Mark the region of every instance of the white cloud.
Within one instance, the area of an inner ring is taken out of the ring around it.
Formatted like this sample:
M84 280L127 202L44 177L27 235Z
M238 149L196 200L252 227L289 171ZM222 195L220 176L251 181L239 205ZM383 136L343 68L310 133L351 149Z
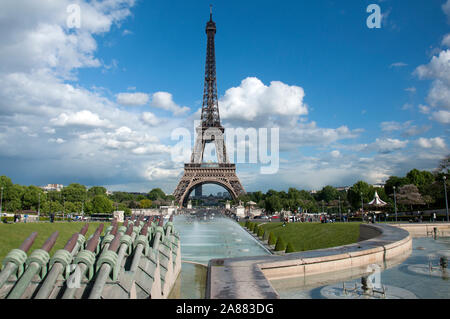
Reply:
M446 34L448 35L445 35L443 39L441 45L442 43L442 46L450 47L450 34Z
M173 100L172 94L171 94L167 92L157 92L152 95L151 104L151 106L158 108L160 108L171 112L175 115L182 115L186 113L190 110L188 107L184 106L180 106L176 104Z
M380 126L383 132L384 131L390 132L393 131L400 130L404 128L404 124L398 122L392 121L388 121L390 122L382 122L380 125Z
M406 88L405 91L412 93L416 93L416 88L414 87L409 87L411 88Z
M296 86L290 86L278 81L271 82L269 86L264 85L260 80L254 77L250 77L243 80L239 87L234 87L227 90L219 102L221 115L222 119L236 119L250 121L255 121L262 117L267 117L273 115L287 117L305 115L308 113L307 106L302 102L305 95L303 88Z
M60 144L62 144L66 142L64 139L60 138L55 139L51 138L53 139L49 139L49 142Z
M391 63L390 68L397 67L404 67L408 65L409 64L407 64L403 62L397 62L392 64Z
M441 138L439 137L435 137L437 138L428 138L430 139L424 138L419 138L416 142L417 145L423 148L429 149L432 148L446 149L446 145L445 141Z
M406 136L406 137L418 135L428 131L431 127L429 126L424 126L418 127L420 126L412 125L414 121L407 121L403 123L401 123L394 121L389 121L387 122L382 122L380 125L382 131L390 133L396 131L402 131L402 136ZM424 106L420 105L419 108L422 106L423 107Z
M117 103L127 106L141 106L147 104L149 100L149 95L145 93L141 93L137 92L135 93L119 93L117 96Z
M329 154L334 158L339 158L341 155L340 151L336 150L334 150Z
M407 110L412 109L413 106L409 103L405 103L402 107L402 110Z
M154 180L158 180L172 178L176 178L182 173L183 169L181 168L164 168L165 164L163 163L152 163L150 164L149 164L145 172L145 177L150 181Z
M298 123L293 126L280 127L280 141L284 141L279 146L284 150L289 150L297 148L301 146L315 146L317 147L329 145L340 140L349 139L353 139L359 136L362 131L361 129L350 130L347 126L343 126L336 128L324 128L318 127L316 122L313 121L309 123Z
M53 128L47 127L43 127L43 131L48 134L55 134L56 132L57 131Z
M436 107L441 107L450 109L450 49L439 52L439 56L433 56L429 64L420 66L416 68L415 73L420 79L431 79L433 80L431 88L429 93L427 99L431 106Z
M397 140L399 139L383 138L377 138L375 142L371 145L368 147L375 150L380 153L385 154L393 152L402 149L406 147L409 141L405 140L406 141Z
M153 126L155 126L161 123L161 120L152 113L150 112L144 112L143 114L142 112L141 118L143 122L149 124Z
M447 16L449 24L450 24L450 0L446 0L448 1L442 5L442 9Z
M420 113L425 114L429 114L430 112L430 107L421 104L419 105L418 106Z
M62 113L56 118L51 119L50 121L53 125L60 126L67 126L71 125L84 126L103 127L109 125L109 121L100 119L99 115L92 112L88 110L84 110L79 112L73 113Z
M171 150L171 148L165 145L157 144L150 144L150 145L138 147L132 150L133 153L137 155L160 154L165 153L170 154Z
M441 111L433 112L430 118L442 124L450 124L450 111L442 110Z

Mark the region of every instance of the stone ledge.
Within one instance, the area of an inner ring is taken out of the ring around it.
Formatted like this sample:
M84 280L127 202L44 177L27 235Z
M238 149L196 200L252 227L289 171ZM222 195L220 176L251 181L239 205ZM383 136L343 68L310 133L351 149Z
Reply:
M390 259L399 256L406 256L412 249L412 238L408 231L401 228L378 224L360 224L360 238L365 238L366 240L353 244L338 247L288 254L281 256L246 257L210 260L208 268L207 298L222 299L259 298L268 299L279 298L278 294L271 284L269 280L284 278L303 277L368 265L374 263L385 263Z

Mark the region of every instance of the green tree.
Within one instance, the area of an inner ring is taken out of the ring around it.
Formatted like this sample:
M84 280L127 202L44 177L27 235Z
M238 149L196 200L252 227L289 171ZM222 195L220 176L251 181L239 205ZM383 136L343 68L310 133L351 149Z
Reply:
M339 195L339 192L334 187L330 186L325 186L322 190L318 192L318 199L319 201L323 200L328 203L330 201L338 199Z
M31 185L32 186L25 187L25 188L22 199L22 208L26 210L32 210L30 209L36 210L38 209L39 201L39 195L41 203L45 202L46 198L45 193L39 188L35 186Z
M85 186L77 183L73 183L68 186L63 188L61 192L62 192L62 198L65 198L65 201L74 202L83 202L86 198L87 191Z
M165 200L166 196L164 192L159 188L154 188L149 192L147 196L148 198L149 199L153 201L160 199L161 199Z
M113 202L106 197L106 196L101 195L97 195L92 199L91 203L92 205L92 213L95 214L109 214L113 212Z
M139 201L140 208L145 209L150 208L152 205L152 201L148 199L143 199Z
M131 215L131 209L126 206L125 204L121 203L119 205L118 203L117 210L120 211L124 211L124 214L128 216Z
M90 188L89 187L88 193L89 197L95 197L97 195L102 195L106 196L107 189L103 187L99 186L94 186Z
M348 199L353 208L357 209L362 207L361 206L361 198L363 199L364 203L368 203L369 202L373 199L374 191L373 187L363 181L360 181L356 183L349 189L348 194Z
M48 215L48 214L53 213L61 213L63 210L63 206L57 201L47 201L42 205L41 210L41 212Z
M431 172L425 171L420 171L416 169L414 169L409 172L408 172L406 176L410 183L414 185L419 188L419 190L425 186L430 184L434 182L435 178L433 174Z
M281 199L277 196L279 195L272 195L265 199L265 208L267 212L273 213L281 211L282 207Z
M388 180L386 182L384 187L386 195L390 196L393 195L394 192L393 187L395 186L397 190L401 187L410 183L408 179L409 178L404 177L390 176Z

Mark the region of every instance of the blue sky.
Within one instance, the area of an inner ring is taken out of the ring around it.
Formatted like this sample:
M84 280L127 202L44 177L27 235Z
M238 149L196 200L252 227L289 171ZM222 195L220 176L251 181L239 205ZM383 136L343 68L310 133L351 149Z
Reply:
M154 187L162 187L168 194L173 191L182 173L182 163L171 162L169 154L175 143L169 139L172 130L178 127L191 128L201 106L206 45L205 24L209 18L209 3L214 5L214 19L217 24L216 47L219 105L224 125L232 127L280 127L281 162L279 171L275 176L258 174L258 165L238 165L238 173L247 191L290 188L317 189L329 184L336 186L352 184L361 179L373 183L382 182L392 175L403 175L412 168L433 169L441 158L449 153L448 142L450 113L450 0L415 1L161 1L110 0L106 1L48 1L37 3L7 0L0 4L1 43L0 48L0 154L1 174L10 176L16 184L37 184L78 182L88 185L103 185L112 190L147 191ZM368 4L380 5L383 17L381 29L369 29L366 24ZM81 27L73 29L67 27L67 7L74 3L80 5Z

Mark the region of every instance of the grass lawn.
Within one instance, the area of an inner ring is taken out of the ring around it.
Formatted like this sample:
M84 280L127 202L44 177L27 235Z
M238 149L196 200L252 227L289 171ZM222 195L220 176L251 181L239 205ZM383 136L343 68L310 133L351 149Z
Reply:
M38 232L38 235L32 247L28 252L28 256L33 250L41 248L43 244L53 232L58 231L59 235L55 245L50 252L51 257L59 249L63 248L72 235L79 232L85 224L80 222L67 222L65 223L32 223L0 224L0 263L13 248L18 248L27 237L34 231ZM86 235L86 239L94 232L101 223L89 223L88 231ZM106 222L104 223L104 232L110 224Z
M287 245L290 242L293 246L295 251L304 251L311 250L334 247L353 243L357 242L359 237L359 229L360 223L329 223L325 224L319 223L287 223L285 227L283 227L281 222L270 222L263 225L264 230L272 231L277 239L280 235Z

